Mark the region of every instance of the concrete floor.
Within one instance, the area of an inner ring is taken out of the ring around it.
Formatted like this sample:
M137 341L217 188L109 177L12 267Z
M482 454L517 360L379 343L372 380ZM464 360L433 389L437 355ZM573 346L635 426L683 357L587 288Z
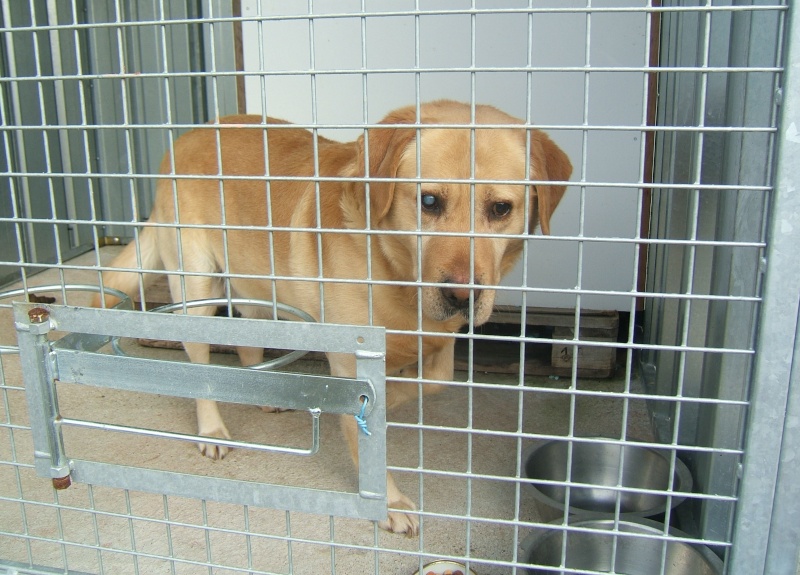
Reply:
M527 524L552 519L556 514L536 504L527 488L516 481L518 453L536 442L516 434L566 435L570 432L571 404L574 400L574 434L619 437L625 408L621 399L569 395L570 380L526 377L525 386L516 390L454 387L437 396L425 398L422 409L426 426L453 428L420 430L390 427L388 433L388 465L423 470L394 473L402 490L423 506L421 537L410 539L380 531L369 521L238 506L171 496L140 492L77 484L58 493L32 470L33 450L17 355L2 355L0 413L0 559L92 573L125 574L263 573L412 575L423 563L443 557L468 557L477 575L497 575L515 572L506 563L519 562L518 545L530 530ZM71 428L65 429L65 443L70 457L181 471L188 473L350 491L355 489L354 471L334 416L322 415L322 450L313 457L267 454L237 448L221 461L208 460L190 443ZM58 389L60 410L64 416L191 433L195 431L194 405L191 400L63 384ZM223 405L222 414L234 438L266 443L303 445L309 437L310 417L304 412L265 413L255 406ZM631 400L627 406L627 435L633 438L652 439L644 402ZM94 252L69 262L84 269L63 271L63 282L96 284ZM623 392L624 378L577 381L578 390ZM9 307L0 307L0 345L13 345L16 339ZM390 422L418 423L418 404L411 404L389 413ZM183 352L145 348L127 342L134 354L183 360ZM61 284L60 272L53 270L31 277L31 285ZM516 384L517 377L474 374L475 381ZM327 369L323 362L299 362L290 369L315 372ZM91 295L72 292L67 303L85 306ZM109 262L118 248L103 248L102 262ZM236 356L217 354L216 361L233 362Z

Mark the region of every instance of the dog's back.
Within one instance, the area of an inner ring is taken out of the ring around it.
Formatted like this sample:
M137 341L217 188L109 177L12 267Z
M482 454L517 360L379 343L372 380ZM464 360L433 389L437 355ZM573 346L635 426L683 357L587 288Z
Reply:
M270 128L264 128L262 116L236 114L191 130L177 139L162 161L153 210L135 242L131 242L115 259L110 267L125 269L201 272L272 273L272 262L278 275L298 275L289 265L290 233L278 231L267 234L264 228L316 227L316 209L298 215L298 205L315 206L316 202L302 201L305 195L315 194L314 176L339 176L342 167L355 159L355 144L343 144L317 136L302 128L293 128L284 120L267 118ZM111 271L103 274L103 285L133 296L150 283L155 274L143 274L141 285L138 273ZM105 299L105 306L113 306L119 299L109 295ZM93 306L102 306L101 299L96 296ZM249 296L268 297L267 292Z

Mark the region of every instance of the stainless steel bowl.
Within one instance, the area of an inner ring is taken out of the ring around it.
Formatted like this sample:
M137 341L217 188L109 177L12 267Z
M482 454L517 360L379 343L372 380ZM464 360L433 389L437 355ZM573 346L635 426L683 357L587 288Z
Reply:
M572 519L569 524L570 528L592 529L597 531L565 531L559 528L541 529L531 534L523 543L523 562L531 564L527 571L529 575L552 575L563 572L552 568L562 566L562 548L564 552L564 567L571 570L616 573L622 575L705 575L719 575L722 571L722 561L708 547L687 543L678 539L658 539L651 536L664 536L664 525L645 519L618 521L618 533L614 533L615 521L611 518ZM669 537L686 538L686 534L670 528ZM662 568L662 552L666 544L666 551ZM561 546L566 532L566 548ZM553 522L554 527L561 522Z
M569 442L552 440L525 452L524 472L538 500L563 511L567 498L567 481L587 485L571 487L569 491L569 513L615 513L616 499L620 499L620 513L624 516L650 517L665 512L667 508L667 494L633 490L664 492L669 489L670 467L670 453L665 450L630 444L620 445L596 441L572 440L571 473L568 479ZM688 468L676 457L672 485L673 492L690 492L692 487L692 479ZM678 493L673 493L670 504L673 508L686 498ZM621 476L621 490L616 488ZM620 477L620 463L622 463L622 472Z
M466 566L462 563L446 560L439 560L426 564L421 571L416 571L413 575L427 575L431 573L435 575L444 575L448 573L453 573L460 572L463 574L472 575L476 575L472 569L467 570Z

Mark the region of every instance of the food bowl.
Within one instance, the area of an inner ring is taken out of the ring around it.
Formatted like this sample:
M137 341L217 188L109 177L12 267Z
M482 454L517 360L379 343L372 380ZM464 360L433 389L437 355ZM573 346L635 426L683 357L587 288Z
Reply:
M572 442L570 482L589 486L572 486L569 491L569 512L573 514L582 513L614 513L618 497L622 516L649 517L664 513L667 507L667 492L670 486L670 453L666 450L631 444L622 445L595 441L576 441ZM537 500L563 511L567 500L567 485L562 484L568 481L569 442L552 440L525 452L523 471ZM673 478L670 506L675 507L685 499L679 492L691 492L692 479L688 468L676 457ZM621 479L622 489L616 488ZM620 462L623 470L620 476Z
M722 572L722 561L706 546L687 543L678 539L665 540L651 537L664 535L664 525L647 519L621 520L617 523L611 518L572 518L569 523L570 528L592 529L598 531L564 531L559 528L541 529L531 534L523 543L523 562L531 564L527 571L529 575L552 575L560 572L551 568L562 566L562 542L566 532L565 560L564 567L571 570L632 575L718 575ZM669 537L686 538L686 534L674 529L669 529ZM666 543L666 550L662 569L662 552ZM616 524L619 533L613 533ZM561 525L559 520L552 525ZM613 547L616 539L616 553Z
M467 570L466 566L462 563L448 560L438 560L424 565L421 571L416 571L414 575L457 575L459 572L463 575L477 575L471 569Z

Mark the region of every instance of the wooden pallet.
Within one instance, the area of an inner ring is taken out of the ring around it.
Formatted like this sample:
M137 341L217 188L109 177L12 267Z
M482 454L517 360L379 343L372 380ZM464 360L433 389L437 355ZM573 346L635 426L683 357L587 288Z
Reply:
M552 343L541 343L489 340L480 338L481 334L519 337L523 316L521 308L512 306L498 306L487 323L477 328L472 347L472 362L469 361L469 340L461 338L457 340L455 356L455 369L492 373L515 374L520 372L520 357L524 353L524 374L529 375L571 377L573 360L577 350L577 376L584 378L607 378L614 375L617 362L617 349L613 347L601 347L574 343L575 309L565 309L528 307L524 315L526 336L551 339ZM619 315L616 311L594 310L580 310L580 342L601 342L612 343L618 340ZM145 292L148 310L170 301L166 277L162 276ZM144 346L177 349L181 347L180 342L146 339L140 339L139 343ZM235 349L229 346L212 345L212 353L234 353ZM269 359L286 353L279 350L265 350L265 358ZM311 352L305 358L324 361L324 354ZM136 306L141 307L137 297Z
M617 361L617 349L613 347L603 347L574 343L575 309L569 309L528 307L524 315L526 327L525 334L529 337L550 339L547 343L526 343L480 339L479 334L520 336L523 315L521 308L510 306L499 306L485 325L477 329L473 347L472 370L490 373L516 374L520 372L520 362L522 357L525 375L554 376L572 376L573 358L577 354L577 376L584 378L608 378L615 374ZM615 311L597 310L580 310L580 342L617 342L620 315ZM459 340L456 346L456 369L469 369L469 341Z

